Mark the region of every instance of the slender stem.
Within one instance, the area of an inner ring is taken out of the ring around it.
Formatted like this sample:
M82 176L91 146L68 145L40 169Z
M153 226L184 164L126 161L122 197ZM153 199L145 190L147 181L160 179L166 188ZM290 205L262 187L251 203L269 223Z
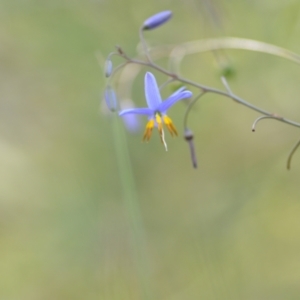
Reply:
M152 62L145 62L140 60L134 59L129 58L124 52L123 57L131 63L134 63L146 66L154 69L170 77L179 82L198 88L204 92L217 94L230 98L243 105L251 109L264 115L272 117L277 120L288 124L296 127L300 127L300 123L278 116L272 113L262 109L250 103L234 94L229 93L218 89L203 85L170 72L163 68Z
M114 75L129 63L131 62L127 61L123 63L118 66L114 69L113 70L111 74L110 79L114 76L116 76Z
M287 164L287 169L290 170L291 166L291 161L294 154L300 145L300 139L294 146L291 151L288 157Z
M195 147L193 140L191 140L190 142L189 140L190 153L192 162L194 169L197 169L198 164L197 162L197 158L196 154Z
M283 48L267 43L254 40L241 38L231 37L226 37L222 38L216 38L192 41L181 44L174 47L170 46L163 46L170 52L170 56L172 60L172 65L175 65L178 70L183 59L187 55L223 49L236 49L252 51L264 53L273 55L287 59L296 63L300 64L300 55ZM154 53L160 50L155 48L151 51Z
M169 84L175 80L173 78L169 78L167 81L162 84L159 88L161 90Z
M145 40L144 35L143 27L141 27L139 31L139 35L140 39L141 42L146 56L150 64L151 63L153 62L149 53L149 51Z
M111 59L111 57L115 55L117 56L120 54L117 52L112 52L108 55L107 59Z
M227 81L225 76L221 76L221 80L228 93L228 94L233 95L233 94Z
M187 126L187 122L189 113L191 110L191 109L198 100L200 98L206 93L204 91L202 92L195 97L189 104L185 112L184 119L184 127L186 130Z
M277 120L281 117L276 116L278 117L272 116L262 116L258 118L257 118L254 122L252 126L252 131L255 132L257 123L264 119L273 119Z
M131 229L132 238L133 258L135 262L138 275L138 279L140 282L142 298L147 300L154 299L150 289L149 270L149 260L146 249L146 238L141 214L136 189L135 182L130 159L126 138L123 127L122 125L121 127L119 118L116 113L113 117L113 133L118 164L121 183L122 184L123 194L122 192L125 207L127 211Z

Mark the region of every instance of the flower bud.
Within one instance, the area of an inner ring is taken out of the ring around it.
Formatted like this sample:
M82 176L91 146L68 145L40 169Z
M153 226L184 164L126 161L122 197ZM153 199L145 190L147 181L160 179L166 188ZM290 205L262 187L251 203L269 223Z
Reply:
M110 76L112 72L113 67L112 62L110 59L107 59L105 62L105 69L104 67L105 71L105 77L108 77L106 78L110 77Z
M104 96L107 106L111 112L115 112L117 109L117 100L116 95L113 89L109 84L105 89Z
M142 29L145 30L151 30L163 24L169 20L172 16L172 12L170 11L162 11L150 17L146 20L144 21Z

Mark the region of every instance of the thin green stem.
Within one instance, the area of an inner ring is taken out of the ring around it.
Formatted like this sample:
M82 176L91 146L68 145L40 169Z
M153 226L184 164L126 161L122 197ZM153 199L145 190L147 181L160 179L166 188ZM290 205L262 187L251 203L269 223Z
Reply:
M119 71L129 63L127 60L126 62L125 62L122 64L121 64L114 69L113 70L110 76L110 80L115 76L118 71Z
M135 262L138 275L138 279L140 282L142 299L154 299L152 296L149 277L150 277L149 259L147 255L146 242L146 238L136 190L135 182L132 168L126 138L123 127L120 123L120 119L117 115L113 115L113 133L120 178L123 191L122 193L125 207L127 211L132 232L132 238L133 258Z
M252 51L264 53L273 55L287 59L296 63L300 64L300 55L286 49L267 43L254 40L241 38L231 37L226 37L222 38L216 38L192 41L181 44L174 47L170 46L163 46L170 55L171 61L170 63L175 66L176 70L179 70L182 62L185 56L198 53L202 53L210 51L214 51L222 49L235 49ZM160 50L158 46L157 48L153 48L151 52L154 54Z
M221 76L221 80L224 86L228 93L228 94L232 95L233 94L230 88L225 76Z
M288 157L287 164L287 169L290 170L291 166L291 161L294 154L300 145L300 139L294 146L291 151Z
M139 31L139 35L140 39L141 42L146 56L149 62L149 63L153 63L153 62L149 53L149 51L145 40L144 35L143 27L141 27Z
M262 117L257 118L254 122L252 126L252 131L255 132L257 123L264 119L273 119L277 120L278 118L279 117L271 116L260 116Z
M174 79L173 78L169 78L168 80L161 85L160 85L159 89L161 90L166 87L166 86L174 81Z
M188 128L187 125L188 116L191 110L191 109L194 105L205 93L204 91L202 92L195 97L189 104L185 112L184 119L184 128L186 129Z

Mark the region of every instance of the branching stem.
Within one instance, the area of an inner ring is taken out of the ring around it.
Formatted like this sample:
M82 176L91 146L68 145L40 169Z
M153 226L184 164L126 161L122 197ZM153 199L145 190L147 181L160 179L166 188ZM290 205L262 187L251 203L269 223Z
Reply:
M227 91L226 92L218 89L203 85L193 81L180 76L165 69L161 67L153 62L146 62L141 60L135 59L130 58L123 52L121 56L128 62L146 66L150 68L154 69L168 76L174 80L197 88L201 90L202 92L207 93L212 93L224 96L225 97L230 98L254 111L258 112L266 116L273 118L277 120L288 124L292 126L299 127L300 129L300 123L278 116L273 113L271 113L252 104L232 93Z
M252 131L255 131L257 123L264 119L274 119L292 126L300 128L300 123L288 119L267 111L248 102L242 98L234 94L230 88L226 78L222 75L221 80L226 90L225 91L201 84L185 78L179 75L179 69L180 63L185 55L199 52L210 51L217 49L227 48L236 49L243 49L261 52L271 54L285 58L300 64L300 56L292 52L282 48L262 42L251 40L236 38L213 39L205 41L198 41L187 43L183 45L165 50L170 52L171 57L175 56L176 64L176 73L170 71L156 64L151 57L150 52L144 37L143 28L140 28L139 33L141 43L147 60L146 61L129 57L120 46L116 46L117 52L112 52L109 56L117 55L123 58L125 62L117 67L113 70L111 78L120 70L128 64L135 64L151 68L169 77L169 79L161 86L163 87L173 81L177 81L183 84L195 87L195 88L199 89L199 93L190 103L186 110L184 117L184 128L187 129L187 122L190 110L200 97L207 93L217 94L231 99L244 106L263 115L255 120L252 126ZM291 160L295 152L300 145L300 139L292 149L288 157L287 168L290 169ZM175 55L175 52L180 52L179 55Z

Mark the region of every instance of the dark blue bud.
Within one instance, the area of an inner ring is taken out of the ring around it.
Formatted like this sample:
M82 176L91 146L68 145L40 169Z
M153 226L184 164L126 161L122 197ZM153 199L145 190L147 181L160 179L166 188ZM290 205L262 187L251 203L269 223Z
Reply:
M142 30L150 30L155 28L163 24L169 20L172 16L172 12L170 11L162 11L148 18L143 24Z
M111 112L115 112L117 109L117 98L113 88L109 85L108 85L105 90L104 95L105 100L108 107Z
M105 77L108 77L106 78L110 77L110 76L112 72L113 67L112 63L110 59L107 59L105 62Z

